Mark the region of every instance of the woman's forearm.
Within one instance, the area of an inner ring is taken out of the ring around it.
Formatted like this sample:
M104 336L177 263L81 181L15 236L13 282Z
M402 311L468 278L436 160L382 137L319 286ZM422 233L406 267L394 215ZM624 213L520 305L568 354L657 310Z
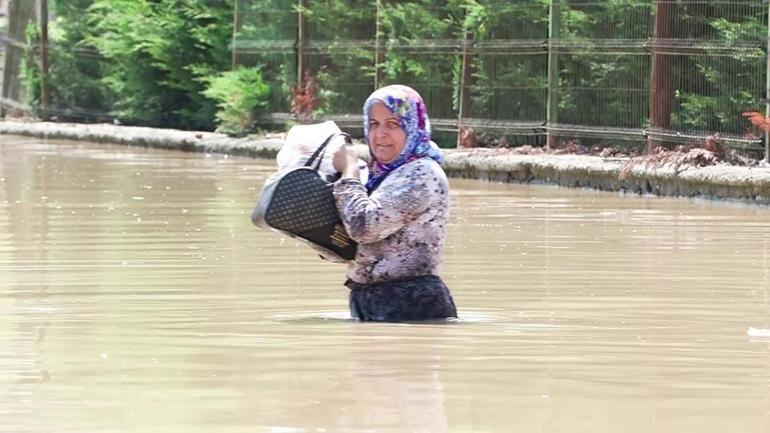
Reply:
M360 172L358 167L356 163L349 163L342 172L341 178L346 178L359 179L360 177Z

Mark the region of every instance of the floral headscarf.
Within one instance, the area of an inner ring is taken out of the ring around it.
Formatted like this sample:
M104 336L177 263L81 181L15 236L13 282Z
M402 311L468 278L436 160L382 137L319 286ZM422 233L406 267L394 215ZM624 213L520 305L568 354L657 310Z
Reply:
M369 127L369 113L372 106L376 103L382 103L394 114L399 118L401 127L406 132L406 142L401 154L393 161L387 164L377 161L370 147L369 179L366 185L367 191L373 191L391 171L413 160L424 157L431 158L440 163L444 160L437 145L431 141L431 129L426 107L422 98L415 89L402 85L390 85L377 90L368 97L363 106L364 122L364 135L368 141Z

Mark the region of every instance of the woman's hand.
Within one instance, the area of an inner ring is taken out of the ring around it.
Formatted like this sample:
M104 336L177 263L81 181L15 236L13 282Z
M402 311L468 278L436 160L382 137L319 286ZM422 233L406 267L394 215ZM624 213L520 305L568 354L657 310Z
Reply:
M358 156L356 151L354 145L343 145L333 154L333 165L336 170L341 173L343 178L352 178L359 179Z

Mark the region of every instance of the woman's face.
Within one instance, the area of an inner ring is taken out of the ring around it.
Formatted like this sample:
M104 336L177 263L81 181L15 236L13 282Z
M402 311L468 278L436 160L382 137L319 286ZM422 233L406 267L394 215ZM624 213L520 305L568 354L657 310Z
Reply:
M394 114L382 103L376 103L371 106L369 114L368 137L367 137L370 149L372 153L379 162L384 163L389 163L395 161L401 153L404 148L406 141L406 133L401 127L399 118Z

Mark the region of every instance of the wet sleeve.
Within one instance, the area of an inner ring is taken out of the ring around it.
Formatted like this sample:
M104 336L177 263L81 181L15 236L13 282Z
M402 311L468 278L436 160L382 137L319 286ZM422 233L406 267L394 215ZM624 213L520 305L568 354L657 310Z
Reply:
M334 194L338 209L344 225L351 238L359 243L372 243L382 240L401 229L408 222L414 220L430 208L432 198L429 193L430 189L427 183L428 177L419 172L409 171L403 171L399 173L393 173L368 197L365 187L358 181L353 179L342 179L335 184Z

